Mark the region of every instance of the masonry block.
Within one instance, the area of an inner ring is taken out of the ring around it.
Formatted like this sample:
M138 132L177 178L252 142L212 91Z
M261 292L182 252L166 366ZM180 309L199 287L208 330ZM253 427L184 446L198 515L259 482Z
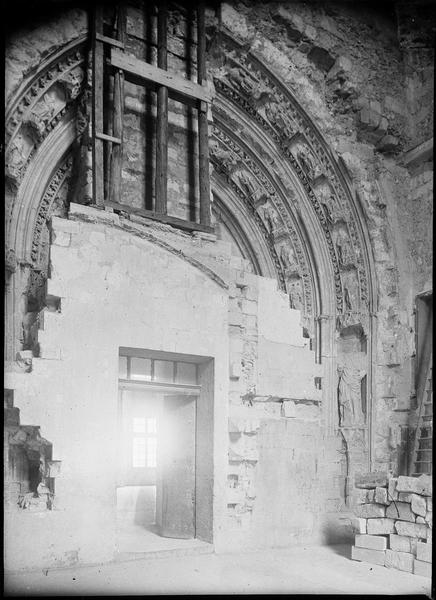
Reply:
M397 478L389 478L388 485L388 498L391 500L397 500L398 498L398 492L396 488L397 482Z
M419 575L423 577L426 577L431 578L432 576L432 567L431 563L430 563L416 559L415 558L413 568L413 572L415 575Z
M403 476L398 476L397 489L400 492L411 492L419 494L426 496L432 496L432 481L430 476L426 475L422 475L419 478Z
M371 519L369 518L385 517L386 506L373 503L371 504L364 504L360 505L355 508L355 512L358 517Z
M369 535L359 534L355 536L355 546L363 548L378 550L386 550L387 546L388 538L385 536Z
M351 559L366 562L373 564L380 565L384 566L385 562L385 551L364 548L352 546L352 552Z
M403 552L412 552L411 540L412 538L405 536L394 534L389 534L389 546L391 550Z
M407 502L411 503L412 499L415 494L414 494L410 492L399 492L398 495L398 500L402 501L403 502Z
M427 512L427 505L426 498L422 496L415 494L412 496L411 503L411 508L414 513L423 517L425 517Z
M414 556L410 553L402 552L397 551L388 549L385 555L385 566L389 568L394 568L399 570L408 572L412 573L413 571Z
M426 514L425 518L425 522L427 523L430 528L432 528L432 511L428 511Z
M52 233L51 242L53 244L60 246L66 247L70 246L71 240L71 233L65 232L61 230Z
M292 400L288 401L284 401L282 404L282 415L285 417L290 418L294 418L296 417L296 413L295 404Z
M399 535L403 535L407 536L414 537L421 539L427 539L427 525L408 522L406 521L397 520L395 523L395 530Z
M371 489L366 491L366 501L367 503L371 503L375 502L375 489Z
M385 534L395 533L395 520L388 518L371 518L367 520L367 533L372 535Z
M417 542L416 552L416 556L418 560L419 560L431 563L432 561L432 544L430 544L422 542Z
M396 502L392 502L386 509L386 517L406 521L415 522L415 516L411 509L410 504L405 502L398 501Z
M372 473L360 474L355 476L355 487L360 488L370 489L374 489L377 487L388 487L388 476L386 472L374 472Z
M378 487L375 489L374 496L374 502L380 504L388 505L390 504L390 500L388 498L388 489L384 487Z
M351 520L351 524L353 532L357 534L366 534L367 530L367 520L363 518L356 517L352 517Z

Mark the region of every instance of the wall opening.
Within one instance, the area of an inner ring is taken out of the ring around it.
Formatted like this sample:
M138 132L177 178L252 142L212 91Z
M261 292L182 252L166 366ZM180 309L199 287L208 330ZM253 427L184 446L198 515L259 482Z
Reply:
M212 542L212 498L213 468L212 452L213 428L213 360L209 358L121 347L119 360L118 457L116 493L117 511L117 546L120 553L145 552L176 548L187 543Z

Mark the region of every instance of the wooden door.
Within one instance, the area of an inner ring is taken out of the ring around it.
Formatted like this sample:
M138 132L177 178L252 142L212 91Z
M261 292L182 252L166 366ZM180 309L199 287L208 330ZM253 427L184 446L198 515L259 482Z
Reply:
M195 428L196 398L192 396L180 395L164 396L163 409L158 444L158 463L160 467L158 471L156 501L156 522L160 535L165 537L189 539L195 537Z

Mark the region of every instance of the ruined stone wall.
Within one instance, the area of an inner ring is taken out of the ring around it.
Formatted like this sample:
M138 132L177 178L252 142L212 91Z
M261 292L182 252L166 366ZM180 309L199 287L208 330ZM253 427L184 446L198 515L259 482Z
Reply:
M422 59L423 68L413 78L398 37L395 7L383 10L354 3L292 3L292 10L284 3L270 3L254 8L241 2L222 5L221 24L241 43L264 62L289 88L313 120L334 151L345 163L363 209L375 263L378 302L375 332L377 338L374 401L374 467L395 467L398 441L402 428L407 427L411 393L414 386L411 361L413 353L414 297L423 285L431 287L429 268L431 244L428 219L425 223L421 216L428 211L431 194L430 169L412 176L402 163L402 154L423 138L424 122L431 123L430 90L433 72L429 59L431 50ZM414 102L409 98L417 76L421 83Z

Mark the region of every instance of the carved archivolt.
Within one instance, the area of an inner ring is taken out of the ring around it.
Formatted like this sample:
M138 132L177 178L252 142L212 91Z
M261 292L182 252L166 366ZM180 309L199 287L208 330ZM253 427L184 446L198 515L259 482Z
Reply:
M274 141L300 181L306 196L321 225L334 273L336 302L336 311L341 325L365 321L369 308L369 276L364 258L363 241L357 216L349 190L341 179L340 171L320 135L307 116L286 88L252 55L244 53L235 41L223 34L222 45L225 62L224 66L214 71L214 83L219 93L249 115ZM225 168L229 169L229 144L220 146L220 156L214 156ZM303 285L304 303L309 314L307 296L311 293L308 285ZM283 220L278 202L273 202ZM292 247L298 252L298 245L292 240ZM301 264L302 272L307 268Z
M85 75L83 66L84 56L83 42L65 51L41 70L25 91L20 93L7 112L5 129L6 153L5 151L6 180L15 192L20 184L31 159L37 149L50 132L64 116L81 93L83 80ZM6 216L6 224L8 224L12 207L11 201Z

